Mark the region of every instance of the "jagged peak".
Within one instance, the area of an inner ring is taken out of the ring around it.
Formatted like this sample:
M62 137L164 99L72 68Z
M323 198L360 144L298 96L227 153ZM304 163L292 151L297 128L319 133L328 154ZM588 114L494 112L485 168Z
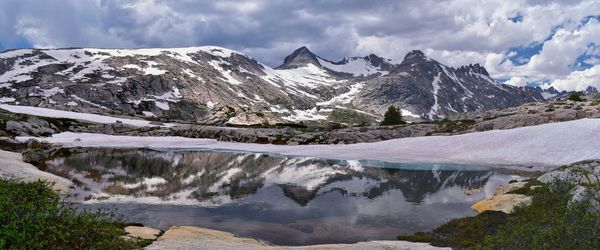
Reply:
M489 77L489 74L485 68L478 63L474 63L476 64L471 64L462 66L457 69L458 72L463 73L472 73L481 74Z
M284 63L276 68L279 69L289 69L301 67L305 66L308 64L312 64L320 67L321 66L318 60L318 56L311 52L305 45L293 51L290 55L289 55L284 58Z

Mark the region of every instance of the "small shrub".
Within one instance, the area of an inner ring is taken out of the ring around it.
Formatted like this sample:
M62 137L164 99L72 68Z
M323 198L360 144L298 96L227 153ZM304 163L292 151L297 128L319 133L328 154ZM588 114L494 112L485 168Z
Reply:
M114 221L114 215L106 211L91 212L87 211L77 211L76 207L61 201L60 196L53 192L50 183L41 181L26 183L18 181L0 179L0 249L138 249L149 242L124 239L120 236L125 235L123 223Z

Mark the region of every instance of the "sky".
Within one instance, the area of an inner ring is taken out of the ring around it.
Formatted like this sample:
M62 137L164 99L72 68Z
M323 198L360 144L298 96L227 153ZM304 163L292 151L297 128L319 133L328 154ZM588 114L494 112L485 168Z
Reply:
M457 66L479 63L498 81L520 86L529 85L552 86L560 90L582 90L589 86L600 88L600 0L581 1L575 0L552 1L540 0L407 0L403 1L389 0L370 1L356 0L264 0L242 1L218 0L1 0L0 5L0 50L19 48L90 47L113 48L162 47L180 47L210 45L226 47L242 52L270 66L276 66L282 63L284 57L300 46L306 46L317 55L330 60L336 61L348 56L364 56L371 53L400 62L407 52L414 49L422 50L429 56L449 66Z

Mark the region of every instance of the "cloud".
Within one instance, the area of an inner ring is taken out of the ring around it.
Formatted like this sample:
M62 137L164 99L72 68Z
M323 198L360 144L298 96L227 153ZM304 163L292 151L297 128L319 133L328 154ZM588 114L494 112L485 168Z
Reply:
M506 81L505 84L508 84L514 86L527 86L528 84L528 82L527 78L523 77L512 77L512 78Z
M600 89L600 65L596 65L592 67L584 70L572 72L564 78L555 80L550 83L550 87L551 86L558 90L572 90L581 91L585 90L589 86L593 86Z
M431 57L451 66L478 63L483 64L494 77L505 79L513 77L529 78L533 81L563 79L574 71L581 71L581 62L594 62L594 55L581 60L581 54L595 55L598 48L590 48L590 43L599 39L598 21L588 17L600 13L600 1L545 1L463 0L441 1L434 0L380 1L340 0L311 0L307 1L285 0L273 1L263 0L245 1L219 0L62 0L46 1L24 0L2 0L0 4L0 46L17 47L24 41L34 47L171 47L209 45L222 46L241 51L271 66L279 65L284 57L296 48L306 45L316 53L327 59L338 60L347 56L376 54L399 61L412 49L422 49ZM531 54L520 54L510 49L540 43L539 51Z

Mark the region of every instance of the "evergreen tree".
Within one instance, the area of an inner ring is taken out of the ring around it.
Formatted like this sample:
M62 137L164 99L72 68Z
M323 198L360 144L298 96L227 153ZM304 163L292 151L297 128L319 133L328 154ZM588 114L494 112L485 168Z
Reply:
M402 116L401 111L400 111L393 106L390 106L384 115L384 119L381 123L381 125L394 125L403 124L406 122L402 120Z
M586 100L582 98L582 94L583 93L579 92L574 91L576 92L572 92L570 96L569 95L568 100L579 102L584 101Z

